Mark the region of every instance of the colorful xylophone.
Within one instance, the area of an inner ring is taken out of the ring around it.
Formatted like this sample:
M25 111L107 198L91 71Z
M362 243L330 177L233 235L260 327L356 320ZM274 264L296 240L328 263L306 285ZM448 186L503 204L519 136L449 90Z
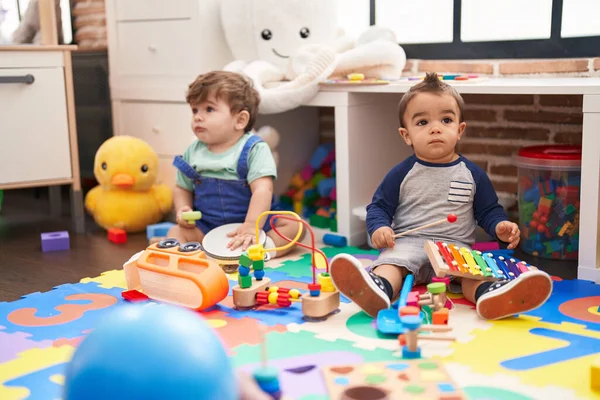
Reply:
M527 264L525 262L486 252L484 253L455 245L442 242L427 241L425 245L426 252L435 272L438 277L442 277L447 275L472 279L493 281L496 280L509 280L514 279L524 272L537 268Z

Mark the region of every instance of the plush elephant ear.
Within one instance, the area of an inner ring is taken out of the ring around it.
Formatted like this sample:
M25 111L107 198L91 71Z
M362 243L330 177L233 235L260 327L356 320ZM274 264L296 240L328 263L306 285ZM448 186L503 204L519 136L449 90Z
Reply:
M294 55L300 47L310 44L320 44L329 45L335 41L337 29L337 1L331 0L221 0L221 20L226 39L235 59L250 62L258 60L266 61L282 70L286 69L290 57Z

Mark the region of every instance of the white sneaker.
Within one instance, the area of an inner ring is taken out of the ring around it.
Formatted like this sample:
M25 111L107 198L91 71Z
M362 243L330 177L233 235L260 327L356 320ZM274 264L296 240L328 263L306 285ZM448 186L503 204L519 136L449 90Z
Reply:
M341 293L350 299L355 303L366 313L371 317L375 318L380 310L389 308L391 304L383 283L378 276L370 272L367 272L359 260L348 254L338 254L331 260L330 267L331 276L334 284Z
M489 320L495 320L504 318L536 309L545 303L550 296L552 291L552 280L548 274L539 270L532 270L521 274L515 280L494 282L478 300L476 305L477 313L483 318Z

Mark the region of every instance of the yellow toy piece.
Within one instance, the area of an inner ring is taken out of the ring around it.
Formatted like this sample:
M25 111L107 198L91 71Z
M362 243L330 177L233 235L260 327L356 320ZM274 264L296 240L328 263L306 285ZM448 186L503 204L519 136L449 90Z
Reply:
M189 211L181 213L181 217L182 219L190 223L192 223L202 218L202 213L199 211Z
M118 228L130 232L144 231L147 226L161 221L165 214L169 212L172 206L172 193L167 185L156 184L158 169L158 157L150 145L138 138L127 136L115 136L104 142L96 152L94 167L94 174L99 184L88 193L85 199L86 210L92 215L98 225L105 229Z
M600 357L597 357L593 362L591 366L591 376L590 374L591 389L596 391L600 391Z
M263 246L259 244L257 244L249 246L247 250L248 256L252 261L256 261L263 260L264 256L265 250Z
M365 75L361 73L352 73L348 75L347 78L352 81L361 81L365 79Z

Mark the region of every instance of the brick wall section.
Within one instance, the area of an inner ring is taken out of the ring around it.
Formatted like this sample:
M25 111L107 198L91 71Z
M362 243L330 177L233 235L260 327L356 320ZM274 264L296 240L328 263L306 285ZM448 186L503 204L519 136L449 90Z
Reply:
M575 58L571 59L551 59L545 60L541 59L493 60L409 60L404 69L405 75L435 71L441 73L460 73L477 74L496 77L503 76L528 76L535 74L541 77L546 76L600 76L600 58Z
M467 126L465 135L459 143L459 151L468 158L479 164L489 175L495 188L504 198L516 200L517 188L517 168L513 157L521 147L532 145L557 144L581 144L582 134L582 105L581 96L500 95L464 95Z

